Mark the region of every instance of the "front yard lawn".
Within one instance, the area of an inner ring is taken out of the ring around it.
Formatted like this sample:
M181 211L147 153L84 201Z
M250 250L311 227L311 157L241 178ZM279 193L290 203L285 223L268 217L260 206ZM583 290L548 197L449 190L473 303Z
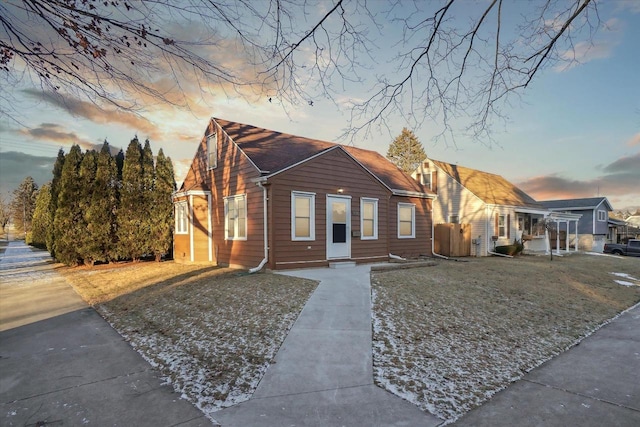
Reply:
M94 306L135 349L154 366L158 368L167 382L211 418L214 411L248 399L257 385L317 283L313 281L272 274L247 275L234 270L182 265L171 262L151 262L111 266L64 268L59 269L83 298Z
M640 263L637 259L587 255L570 255L549 261L548 257L524 256L516 258L467 258L468 262L438 261L436 266L401 270L372 272L374 355L374 376L377 383L447 421L453 421L535 367L573 345L619 313L640 301Z

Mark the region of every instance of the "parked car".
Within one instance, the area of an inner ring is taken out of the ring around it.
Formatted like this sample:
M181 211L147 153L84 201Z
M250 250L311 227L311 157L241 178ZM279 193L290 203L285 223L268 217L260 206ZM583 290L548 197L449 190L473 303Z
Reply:
M603 252L618 255L636 256L640 256L640 239L630 239L627 244L605 244Z

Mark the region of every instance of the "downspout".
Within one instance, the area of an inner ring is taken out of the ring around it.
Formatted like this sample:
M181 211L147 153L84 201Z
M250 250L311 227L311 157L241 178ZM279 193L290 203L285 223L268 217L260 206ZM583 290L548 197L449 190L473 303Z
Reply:
M260 181L256 184L261 187L263 191L263 227L264 249L264 257L259 265L249 270L248 273L252 274L260 271L268 261L268 248L267 213L267 190L262 181Z

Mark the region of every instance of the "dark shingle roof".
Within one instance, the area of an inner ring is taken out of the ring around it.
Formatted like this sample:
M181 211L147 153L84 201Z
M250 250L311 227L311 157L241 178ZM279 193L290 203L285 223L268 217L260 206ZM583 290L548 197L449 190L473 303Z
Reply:
M414 192L425 194L434 194L428 189L406 174L377 152L349 146L292 135L225 120L215 118L213 119L249 158L263 174L274 174L332 148L338 147L343 149L359 162L390 189Z
M494 205L517 206L544 209L544 207L523 191L509 182L502 176L431 159L433 163L458 182L478 197L485 203Z
M613 210L606 197L595 197L591 198L568 199L556 200L550 200L540 201L540 203L547 208L552 209L565 209L569 210L588 209L593 209L599 205L604 201L609 209L609 210Z

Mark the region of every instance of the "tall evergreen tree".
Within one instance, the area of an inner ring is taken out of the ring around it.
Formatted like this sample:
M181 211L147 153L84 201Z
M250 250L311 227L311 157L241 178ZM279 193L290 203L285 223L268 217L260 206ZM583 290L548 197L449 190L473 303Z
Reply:
M119 254L124 258L130 258L134 261L138 261L144 253L144 249L142 244L145 240L142 228L141 213L144 212L142 193L143 187L143 172L142 163L143 151L139 141L136 136L130 143L127 149L123 164L122 179L120 195L120 205L117 214L117 231Z
M427 156L421 144L413 132L404 127L401 133L390 145L386 157L393 163L406 173L410 174L417 169L420 164Z
M52 171L53 177L51 183L50 191L51 195L49 207L49 214L51 225L48 229L46 240L46 246L51 256L55 258L54 242L56 233L55 232L55 227L54 220L57 207L58 198L60 183L60 181L65 160L65 152L60 148Z
M152 239L151 234L154 205L154 189L155 173L153 153L151 148L149 139L146 139L144 145L142 156L142 184L141 195L142 210L140 211L142 232L140 236L141 249L145 255L153 252L152 247Z
M74 144L65 158L59 183L56 209L54 219L54 250L56 259L67 265L77 265L81 260L81 256L77 249L77 243L87 231L81 227L84 221L80 202L82 197L83 187L80 177L80 167L83 156L80 147Z
M120 149L118 153L115 157L115 160L117 172L117 178L118 182L121 182L122 180L123 171L125 155L122 149Z
M93 150L87 150L84 155L79 169L80 185L80 194L79 203L82 214L80 221L76 226L83 229L83 233L78 236L77 249L80 257L86 265L94 265L96 260L102 260L104 256L99 242L94 239L92 233L95 227L93 219L90 215L92 211L93 194L96 189L95 182L97 166L97 153Z
M152 209L150 217L151 221L151 251L155 256L156 261L160 261L162 255L169 253L172 245L173 229L173 211L172 194L176 189L176 185L173 167L170 158L166 158L161 148L157 155L155 171L155 182L152 201L151 205Z
M11 214L14 226L23 232L25 236L31 229L31 221L35 207L38 187L34 180L31 176L27 176L13 192L13 197L10 206Z
M88 234L98 249L94 261L109 261L117 259L115 228L115 216L118 203L117 194L118 180L115 160L111 154L109 144L105 141L97 157L96 172L91 193L91 203L85 214L88 225Z
M46 248L47 238L53 226L53 219L50 213L51 195L51 184L47 183L38 190L35 207L32 220L32 225L31 244L39 248Z

